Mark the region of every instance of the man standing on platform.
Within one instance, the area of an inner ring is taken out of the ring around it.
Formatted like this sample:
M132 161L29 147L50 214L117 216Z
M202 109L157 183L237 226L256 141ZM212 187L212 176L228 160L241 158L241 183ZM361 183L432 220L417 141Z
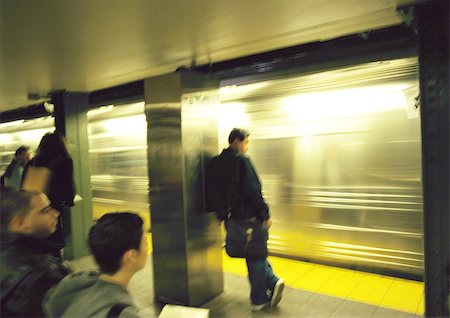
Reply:
M259 311L269 306L275 306L280 302L284 286L284 280L274 275L272 268L267 259L267 249L268 231L272 222L268 207L261 193L261 184L249 157L245 155L248 149L250 133L243 129L234 128L229 135L229 147L223 150L220 155L212 159L207 169L206 190L209 203L218 215L219 219L224 220L227 233L226 251L231 257L245 257L248 269L248 276L251 286L251 307L253 311ZM235 235L240 236L243 231L245 244L233 243L241 240L234 240Z

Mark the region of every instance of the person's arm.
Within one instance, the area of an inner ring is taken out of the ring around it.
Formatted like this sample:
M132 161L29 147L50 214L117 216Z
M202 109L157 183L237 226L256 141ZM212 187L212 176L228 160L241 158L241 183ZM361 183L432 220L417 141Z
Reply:
M257 218L263 221L270 219L269 209L262 195L260 182L255 170L249 158L243 157L244 166L245 171L243 172L244 178L244 185L243 189L245 197L250 203L251 208L257 214Z

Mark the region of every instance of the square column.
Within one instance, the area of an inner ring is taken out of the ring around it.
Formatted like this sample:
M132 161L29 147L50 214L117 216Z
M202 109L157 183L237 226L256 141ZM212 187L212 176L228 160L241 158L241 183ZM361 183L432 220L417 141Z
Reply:
M213 212L206 213L204 178L205 165L218 148L216 112L219 100L218 90L219 86L218 80L202 75L182 72L146 79L144 88L148 131L148 154L151 222L152 228L155 296L160 302L196 306L200 306L223 291L223 280L221 243L221 227Z
M52 102L55 107L54 114L56 131L65 136L69 144L73 145L71 152L74 168L74 179L76 191L83 199L70 208L70 229L65 229L64 232L69 232L64 250L64 257L67 259L73 259L88 255L87 240L88 231L93 222L92 211L92 193L90 180L89 155L89 146L87 128L88 94L79 92L71 92L61 91L52 94Z
M449 262L450 256L449 252L450 204L449 198L450 188L449 156L450 150L449 79L449 1L432 1L418 5L415 9L415 25L417 26L419 38L420 102L422 137L422 166L424 214L424 245L425 267L424 277L425 287L425 317L448 317L450 304L449 289L450 279L449 274L450 266Z

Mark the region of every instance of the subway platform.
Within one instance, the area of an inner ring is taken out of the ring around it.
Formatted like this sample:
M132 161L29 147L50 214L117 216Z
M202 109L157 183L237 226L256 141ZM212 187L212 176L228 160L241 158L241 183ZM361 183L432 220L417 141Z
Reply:
M209 317L317 317L342 318L346 317L403 318L415 318L423 316L423 283L373 274L284 259L276 257L268 257L277 275L284 278L286 282L286 287L283 294L283 299L276 308L268 308L259 312L252 312L249 303L249 285L246 276L245 260L229 258L224 252L223 258L224 280L224 292L202 306L210 310ZM154 299L152 257L150 253L146 267L135 275L129 284L129 290L142 317L158 317L164 305ZM96 268L95 262L89 256L72 261L73 265L79 269L84 270Z

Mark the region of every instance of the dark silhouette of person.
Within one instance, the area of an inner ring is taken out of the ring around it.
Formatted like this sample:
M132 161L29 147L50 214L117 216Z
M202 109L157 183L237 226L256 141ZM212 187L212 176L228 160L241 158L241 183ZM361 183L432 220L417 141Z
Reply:
M73 162L68 149L67 143L63 135L56 133L48 133L43 136L37 149L35 157L29 161L24 171L24 177L30 164L37 167L47 167L51 172L51 176L47 191L47 195L51 202L51 207L60 212L58 223L56 230L48 239L61 245L62 249L65 245L66 238L70 233L70 207L74 205L75 187L73 177Z

